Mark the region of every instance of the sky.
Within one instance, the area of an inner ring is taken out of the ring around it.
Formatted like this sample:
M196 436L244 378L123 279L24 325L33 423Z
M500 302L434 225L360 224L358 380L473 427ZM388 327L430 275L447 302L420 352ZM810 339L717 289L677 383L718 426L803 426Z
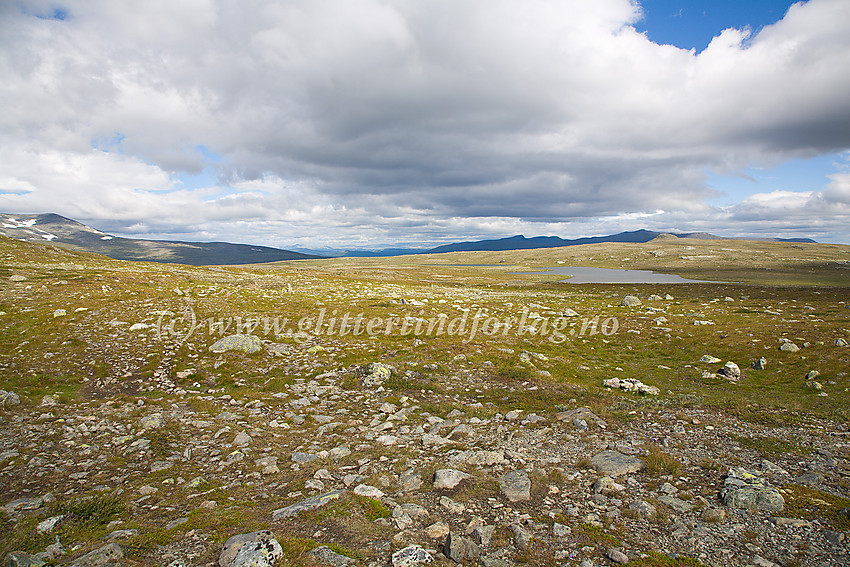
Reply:
M55 212L114 234L135 237L249 243L303 250L426 247L457 241L524 235L590 236L640 229L753 237L804 237L850 245L850 2L844 0L777 1L567 0L150 0L141 3L106 0L0 0L0 199L0 211L7 213Z

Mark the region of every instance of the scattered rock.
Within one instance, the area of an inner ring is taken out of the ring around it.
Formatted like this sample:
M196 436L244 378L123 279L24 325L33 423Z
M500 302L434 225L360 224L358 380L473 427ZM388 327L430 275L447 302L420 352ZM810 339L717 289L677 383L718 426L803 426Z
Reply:
M145 429L157 429L162 428L165 424L165 420L162 413L155 413L153 414L147 415L140 418L138 423L140 428Z
M364 370L365 375L362 381L363 388L375 388L379 387L388 379L392 376L394 370L391 366L378 362L373 362L366 366Z
M739 366L735 363L731 361L727 361L723 367L717 371L717 374L722 376L726 378L730 381L735 382L739 381L741 377L741 372Z
M609 559L615 563L620 564L624 564L629 562L628 556L620 550L615 548L607 549L606 555Z
M639 306L642 304L641 300L637 297L632 295L628 295L622 298L621 304L622 306L631 307Z
M771 512L781 512L784 507L784 499L777 489L770 486L758 475L741 468L736 468L730 470L724 482L724 487L720 494L723 504L731 508L742 509L763 510Z
M391 557L391 563L392 567L412 567L423 564L432 563L433 559L429 553L425 549L418 545L411 545L393 553Z
M334 567L342 567L356 563L354 559L337 553L326 546L320 546L310 551L308 555L312 556L314 558L319 562Z
M20 551L15 551L6 555L4 567L42 567L47 565L47 563L33 555Z
M86 554L71 563L71 567L108 567L117 566L125 556L123 549L116 543L110 543Z
M461 471L453 469L440 469L435 472L434 479L434 488L438 490L443 489L453 489L465 480L471 478L471 476Z
M644 469L646 465L642 460L636 457L625 455L617 451L611 450L606 450L593 456L591 460L591 465L599 474L612 477L622 476L621 475L634 473Z
M762 357L752 363L751 367L756 370L764 370L766 366L768 360L764 357Z
M273 567L278 560L283 556L283 550L276 538L269 530L233 536L226 541L219 557L219 567Z
M20 397L15 392L9 391L0 390L0 407L6 407L19 405L21 402Z
M254 354L263 350L263 341L256 335L236 334L221 338L208 348L210 352L219 354L231 351L238 351L247 354Z
M335 490L330 492L314 496L280 509L274 510L272 514L272 519L277 520L294 516L301 511L310 510L320 507L340 497L346 490Z
M510 502L530 501L530 494L531 482L527 473L523 470L519 470L506 473L499 478L498 482L502 492Z
M474 560L480 556L480 550L476 544L471 540L450 531L443 547L443 551L446 556L457 563Z

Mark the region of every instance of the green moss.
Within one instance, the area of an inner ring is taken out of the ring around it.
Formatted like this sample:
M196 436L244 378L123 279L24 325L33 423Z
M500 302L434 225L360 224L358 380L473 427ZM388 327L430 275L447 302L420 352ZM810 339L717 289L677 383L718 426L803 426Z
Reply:
M794 518L809 520L819 520L824 521L834 529L840 531L850 531L850 518L839 512L843 509L850 507L850 499L844 498L811 488L797 485L787 485L784 490L785 508L783 515Z

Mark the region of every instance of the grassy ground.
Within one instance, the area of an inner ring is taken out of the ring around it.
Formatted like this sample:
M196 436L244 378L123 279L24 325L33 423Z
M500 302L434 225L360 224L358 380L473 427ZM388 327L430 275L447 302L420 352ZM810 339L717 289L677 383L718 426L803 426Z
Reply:
M606 419L627 424L647 411L680 411L697 408L753 425L815 431L850 419L850 347L836 346L836 339L850 339L850 246L660 239L644 245L611 244L528 251L465 253L380 259L341 259L254 266L208 268L121 262L0 237L0 388L21 394L24 408L33 409L46 394L58 396L59 402L120 407L144 397L147 408L183 404L207 420L222 410L205 396L227 394L241 403L277 403L269 395L332 370L382 361L400 370L386 385L391 403L414 395L423 411L443 417L458 406L483 419L515 409L545 414L585 405ZM251 503L249 493L229 490L207 496L218 503L215 513L193 513L186 524L145 533L129 543L136 558L195 529L223 542L236 528L263 527L269 510ZM288 535L284 542L291 556L299 558L316 544L309 536L310 521L319 520L357 555L386 509L369 500L346 498L314 518L301 519L304 537ZM735 283L656 285L569 285L548 274L516 275L511 270L569 265L658 270L687 277ZM103 535L123 502L66 498L53 510L74 517L62 533L65 546ZM806 457L812 449L793 437L766 436L738 438L737 446L767 458L790 453ZM274 353L213 355L207 348L223 335L249 331L269 342ZM795 489L790 499L801 517L837 522L834 509L846 500L823 496L821 508L803 503L812 494ZM602 387L603 379L636 378L661 390L659 397L643 398ZM165 428L149 441L163 458L186 444L189 433ZM0 536L0 552L18 546L34 526L21 524ZM285 483L297 490L319 466L284 472ZM744 376L736 384L713 374L727 361L737 362ZM655 474L677 474L678 461L655 451ZM669 560L652 556L634 565L690 565L689 560ZM165 375L184 391L180 396L157 384ZM340 518L367 518L356 535ZM37 494L39 479L16 479L17 485ZM638 295L644 303L640 307L621 307L624 295ZM816 369L821 389L806 387L806 374ZM794 342L799 352L780 351L781 339ZM760 356L768 359L764 371L750 368ZM353 378L341 385L354 394L359 386ZM128 409L126 420L132 424L143 412ZM720 363L699 363L703 354L720 358ZM34 549L52 542L44 537L27 545ZM405 456L387 453L399 469ZM8 500L15 494L10 486L1 495ZM579 315L562 317L568 307ZM490 267L451 264L496 264Z

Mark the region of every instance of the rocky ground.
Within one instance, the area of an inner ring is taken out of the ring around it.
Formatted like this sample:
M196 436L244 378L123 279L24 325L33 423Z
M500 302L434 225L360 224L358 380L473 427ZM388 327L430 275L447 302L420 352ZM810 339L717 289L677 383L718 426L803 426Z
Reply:
M767 289L720 286L598 286L577 290L551 286L421 285L393 282L393 274L332 276L309 269L206 269L127 264L4 243L7 248L0 305L4 355L0 359L0 503L4 508L0 547L8 565L222 565L576 565L850 565L850 447L846 288ZM483 308L498 321L523 312L537 333L439 336L401 332L403 325L444 313L448 320ZM342 333L342 310L396 319L390 333ZM249 316L309 317L309 324L268 332L244 326ZM567 341L553 342L538 323L561 320ZM587 321L616 318L618 329L592 333Z

